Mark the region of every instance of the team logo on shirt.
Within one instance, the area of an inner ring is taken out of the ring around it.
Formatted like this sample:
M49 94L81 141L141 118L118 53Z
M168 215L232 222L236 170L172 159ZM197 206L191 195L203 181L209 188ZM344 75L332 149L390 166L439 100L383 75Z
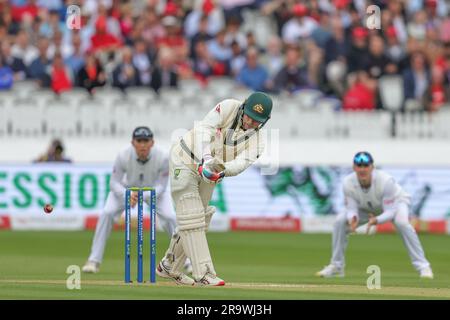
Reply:
M175 169L174 172L174 178L177 179L178 179L179 175L181 170L179 169Z
M262 114L264 111L264 109L262 105L261 104L257 104L253 106L253 110L258 113Z

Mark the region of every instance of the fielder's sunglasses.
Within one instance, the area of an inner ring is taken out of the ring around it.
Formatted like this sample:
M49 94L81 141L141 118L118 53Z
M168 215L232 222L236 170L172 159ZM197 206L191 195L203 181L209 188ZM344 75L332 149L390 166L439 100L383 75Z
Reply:
M367 167L373 164L373 159L371 155L369 153L365 152L360 152L355 155L353 162L356 166L363 167Z

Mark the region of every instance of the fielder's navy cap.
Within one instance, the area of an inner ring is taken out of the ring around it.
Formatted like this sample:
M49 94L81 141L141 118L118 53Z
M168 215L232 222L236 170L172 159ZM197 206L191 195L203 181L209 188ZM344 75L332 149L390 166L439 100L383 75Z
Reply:
M373 158L369 152L365 151L360 151L362 152L359 152L354 156L353 163L358 166L361 165L368 165L366 166L373 164Z
M140 127L135 128L132 135L133 139L152 139L153 137L153 133L150 129L150 128L144 126L140 126Z

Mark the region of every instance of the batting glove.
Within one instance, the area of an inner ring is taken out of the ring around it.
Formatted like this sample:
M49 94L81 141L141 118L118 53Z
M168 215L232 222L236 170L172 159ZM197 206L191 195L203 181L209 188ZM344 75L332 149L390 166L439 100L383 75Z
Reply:
M225 172L223 171L219 172L215 172L211 170L205 166L205 161L202 161L202 164L198 166L198 171L200 175L201 175L203 179L210 183L216 183L216 184L222 181L225 176Z

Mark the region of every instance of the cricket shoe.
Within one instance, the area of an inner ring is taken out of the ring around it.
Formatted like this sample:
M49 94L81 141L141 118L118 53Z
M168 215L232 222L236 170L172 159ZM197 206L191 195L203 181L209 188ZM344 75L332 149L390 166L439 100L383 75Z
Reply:
M158 265L156 269L156 271L157 275L163 278L171 279L175 281L178 285L185 285L192 286L196 283L193 279L186 275L180 272L175 274L171 272L169 268L167 268L163 262L162 260Z
M344 270L341 268L339 268L332 264L328 264L330 265L325 266L322 270L316 273L316 276L321 277L327 278L334 277L344 277Z
M196 285L201 286L224 286L226 282L215 275L208 271L199 281L196 281Z
M432 270L430 267L427 267L420 270L420 278L433 279L434 277Z
M92 261L87 261L83 267L82 268L82 272L87 273L95 273L99 272L99 268L100 264L96 262Z

